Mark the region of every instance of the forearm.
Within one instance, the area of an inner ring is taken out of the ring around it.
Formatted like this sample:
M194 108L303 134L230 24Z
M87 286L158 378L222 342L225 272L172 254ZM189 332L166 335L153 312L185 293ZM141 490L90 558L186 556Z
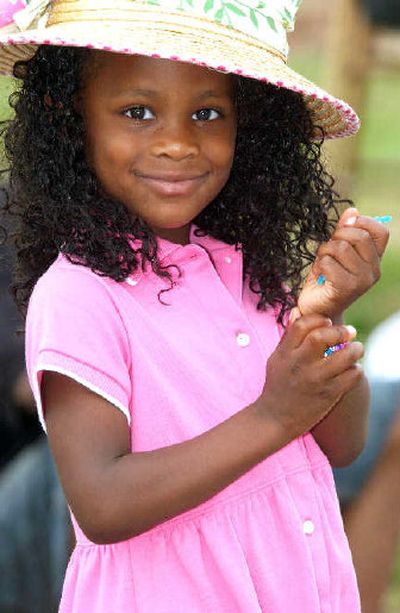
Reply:
M127 454L115 460L102 475L97 491L92 491L92 500L96 500L92 515L96 519L93 528L87 531L89 538L99 543L113 542L126 539L144 532L164 521L188 510L207 500L288 442L282 432L266 419L255 403L206 433L183 443L149 452Z
M333 466L337 467L349 465L362 451L367 435L369 396L369 388L367 378L363 375L359 385L343 397L332 410L318 425L313 428L312 433L316 441L327 456Z
M312 433L316 441L327 456L333 467L347 466L357 457L362 450L366 441L368 422L369 388L367 378L363 375L358 386L343 396L330 413L318 424L313 428ZM345 314L341 313L331 318L334 325L343 323Z

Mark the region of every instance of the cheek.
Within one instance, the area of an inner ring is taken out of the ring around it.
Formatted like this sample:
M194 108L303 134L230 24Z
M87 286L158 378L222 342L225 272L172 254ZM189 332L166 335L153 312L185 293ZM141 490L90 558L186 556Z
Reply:
M220 174L225 177L229 176L233 162L235 150L235 140L220 142L219 145L214 147L213 150L214 160Z
M132 160L132 147L127 142L126 138L124 139L119 138L117 134L110 132L109 134L105 133L99 134L91 141L91 157L96 167L100 167L104 171L109 171L121 169L128 165Z
M101 181L109 175L115 173L114 179L117 179L118 172L129 165L132 161L132 153L135 149L124 133L123 138L119 131L112 127L101 117L94 117L92 121L87 125L87 145L86 149L89 162Z

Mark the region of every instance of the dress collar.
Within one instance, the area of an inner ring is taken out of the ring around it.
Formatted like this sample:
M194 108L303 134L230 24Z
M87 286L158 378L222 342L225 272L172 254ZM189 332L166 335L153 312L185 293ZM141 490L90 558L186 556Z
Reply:
M236 301L240 304L242 300L243 282L242 278L243 270L242 245L240 243L237 250L235 245L230 245L209 235L201 236L196 236L195 232L199 226L192 223L189 235L189 243L184 245L178 244L157 236L158 254L160 262L164 265L180 265L190 261L192 258L196 258L199 252L199 248L207 253L215 269L222 281L229 290ZM143 272L140 266L126 281L129 285L137 285L144 274L151 272L151 267L147 264ZM134 249L139 249L142 243L139 239L133 239L130 243Z
M199 229L196 224L192 223L190 228L189 239L189 243L185 245L182 245L157 236L156 238L158 246L159 260L162 262L167 259L171 261L178 259L185 259L186 252L189 258L192 247L192 245L198 245L206 250L211 254L216 250L225 249L232 249L232 246L228 245L222 241L215 238L209 235L201 236L195 236L195 230ZM133 239L130 243L133 248L136 249L140 248L142 241L139 239Z

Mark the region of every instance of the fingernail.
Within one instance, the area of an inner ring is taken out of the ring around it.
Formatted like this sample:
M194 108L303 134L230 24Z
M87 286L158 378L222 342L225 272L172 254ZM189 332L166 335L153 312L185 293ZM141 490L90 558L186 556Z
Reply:
M357 331L355 327L351 325L347 325L344 327L346 327L350 334L351 338L355 338L357 335Z
M392 216L390 215L386 215L384 216L375 216L374 219L381 223L385 224L391 222L392 220Z
M322 274L320 274L317 280L317 285L320 286L324 284L326 280L325 276Z
M345 223L345 225L354 225L357 219L357 217L353 216L349 218L348 218Z

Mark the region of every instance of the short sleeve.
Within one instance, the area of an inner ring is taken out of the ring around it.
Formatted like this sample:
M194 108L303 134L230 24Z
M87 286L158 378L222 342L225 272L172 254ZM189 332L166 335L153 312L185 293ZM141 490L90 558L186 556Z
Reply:
M27 372L36 403L40 421L45 431L45 418L41 395L41 384L43 371L53 371L70 377L107 400L123 412L130 424L131 374L131 361L127 334L121 315L104 280L87 269L72 265L52 267L38 281L34 289L29 302L26 324L26 358Z

